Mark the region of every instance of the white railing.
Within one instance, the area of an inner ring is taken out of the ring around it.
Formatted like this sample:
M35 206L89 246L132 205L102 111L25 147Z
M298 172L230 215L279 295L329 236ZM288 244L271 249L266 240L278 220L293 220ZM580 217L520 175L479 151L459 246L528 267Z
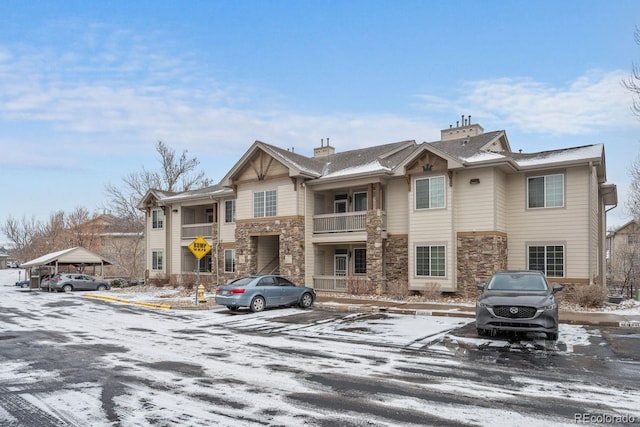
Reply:
M315 215L314 218L314 233L329 233L353 231L366 231L366 212L349 212L347 213L339 213Z
M313 286L315 290L320 291L346 292L347 286L347 276L313 276Z
M205 224L194 224L182 225L182 230L181 237L184 239L195 238L199 236L206 237L212 237L212 228L213 224L209 223Z

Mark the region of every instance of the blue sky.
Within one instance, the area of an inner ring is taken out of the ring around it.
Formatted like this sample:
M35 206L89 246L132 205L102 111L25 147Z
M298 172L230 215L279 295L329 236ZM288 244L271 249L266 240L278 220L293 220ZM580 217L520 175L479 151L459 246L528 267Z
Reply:
M631 114L632 97L619 83L630 73L633 62L640 63L640 47L634 43L634 29L640 25L640 1L405 1L242 1L1 1L0 10L0 223L9 216L46 220L54 210L73 211L78 205L94 211L105 205L105 184L119 184L129 172L158 168L157 140L197 158L210 179L218 182L256 139L309 155L324 137L339 151L410 139L420 142L439 139L439 131L468 114L487 131L505 129L513 149L528 152L598 143L605 143L608 181L618 185L620 206L610 213L609 224L615 226L625 223L630 162L640 154L640 120Z

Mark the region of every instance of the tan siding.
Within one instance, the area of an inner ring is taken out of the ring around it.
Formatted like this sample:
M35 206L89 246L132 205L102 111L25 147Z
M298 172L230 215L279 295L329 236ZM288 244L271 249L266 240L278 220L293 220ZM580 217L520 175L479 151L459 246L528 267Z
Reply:
M454 204L456 231L491 231L495 230L495 224L494 175L492 169L476 169L457 173L454 177ZM480 179L480 184L471 184L470 179Z
M496 169L494 172L494 183L495 205L495 231L507 232L507 179L505 174L501 171Z
M549 244L557 243L565 245L565 276L572 278L588 278L589 262L589 177L585 167L567 169L565 175L565 208L533 209L526 209L526 175L522 174L510 175L507 180L508 244L509 257L508 262L508 268L513 269L527 268L526 245L530 243Z
M385 196L386 196L385 210L387 215L387 229L390 234L408 234L408 213L411 203L408 194L409 187L406 180L403 176L402 178L394 179L387 184Z
M236 220L243 220L253 218L253 195L254 191L265 191L276 190L277 206L277 216L286 216L297 215L297 193L292 182L288 177L276 180L267 180L263 182L254 182L250 184L239 185L237 192L238 196L236 203Z
M454 291L456 282L455 271L456 266L455 253L456 244L453 238L453 220L452 189L449 185L449 180L445 174L446 207L442 209L424 209L416 210L413 190L415 186L415 177L412 181L409 202L409 290L422 290L426 284L437 283L442 291ZM415 246L425 244L446 245L446 274L445 278L429 277L415 277ZM424 175L425 176L440 176L440 174Z

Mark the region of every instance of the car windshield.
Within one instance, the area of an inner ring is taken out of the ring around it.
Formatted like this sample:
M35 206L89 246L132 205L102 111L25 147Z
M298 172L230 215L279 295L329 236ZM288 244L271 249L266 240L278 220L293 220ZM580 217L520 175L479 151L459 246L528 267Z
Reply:
M248 284L252 282L255 278L256 277L242 277L244 278L240 278L230 283L230 285L235 286L243 286Z
M545 291L549 289L543 277L539 275L515 273L506 273L504 274L498 274L494 275L486 289L493 290L527 291Z

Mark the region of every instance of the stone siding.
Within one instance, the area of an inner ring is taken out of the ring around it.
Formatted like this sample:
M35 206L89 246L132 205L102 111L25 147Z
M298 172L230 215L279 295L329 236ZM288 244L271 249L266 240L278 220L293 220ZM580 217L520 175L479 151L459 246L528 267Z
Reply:
M478 292L475 286L480 283L486 283L494 272L507 269L507 236L505 233L495 232L470 233L458 233L457 240L457 294L463 297L468 298L475 297Z
M366 246L367 268L367 276L374 289L377 294L381 294L384 290L384 248L382 236L383 228L383 214L381 210L369 210L366 215L367 229L367 242Z
M278 235L279 241L279 271L281 275L300 285L304 284L305 274L304 241L304 218L300 217L272 219L257 219L250 221L237 222L235 231L236 253L236 277L257 273L257 238L261 236L269 236Z
M408 242L408 235L396 235L398 236L389 235L385 242L385 268L387 289L392 288L401 294L408 293L408 267L409 263Z

